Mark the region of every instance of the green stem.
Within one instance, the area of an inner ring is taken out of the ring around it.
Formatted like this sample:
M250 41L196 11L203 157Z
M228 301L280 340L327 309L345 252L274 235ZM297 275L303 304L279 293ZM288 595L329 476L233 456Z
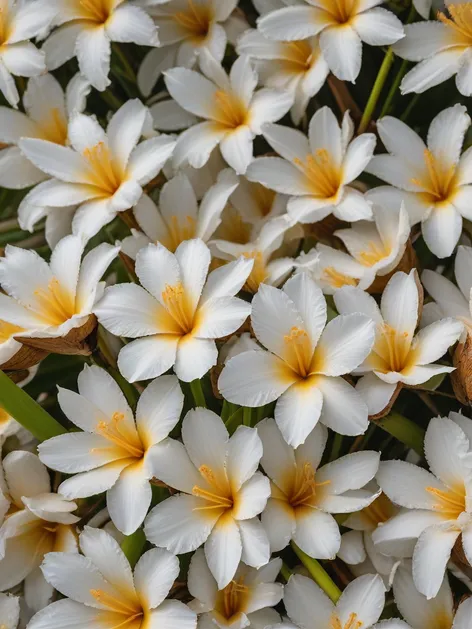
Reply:
M142 551L146 542L146 538L142 529L139 529L130 535L125 537L121 545L121 549L122 549L130 564L132 568L135 566L142 553Z
M383 61L376 78L358 128L358 134L364 133L368 127L388 75L393 64L395 56L392 47L389 47L386 53Z
M397 91L409 65L409 60L403 60L399 70L391 86L384 104L381 111L379 118L381 118L389 113L392 103ZM416 14L416 10L413 4L412 4L407 18L406 25L412 22Z
M190 387L194 400L196 407L206 407L206 402L202 387L200 378L190 382Z
M126 56L117 43L113 47L115 51L121 62L124 72L125 76L129 79L131 83L136 83L136 76L134 71Z
M338 433L335 433L334 436L331 453L330 457L330 461L334 461L335 460L339 457L342 446L343 440L343 436Z
M67 432L65 428L58 422L33 399L23 390L15 384L10 379L3 371L0 371L0 406L11 416L25 428L33 434L38 440L43 441Z
M248 407L243 407L243 425L245 426L249 426L249 428L252 424L252 408Z
M288 582L293 573L292 572L284 562L282 562L282 567L281 565L280 573L283 578L286 582Z
M329 597L336 604L342 593L341 591L321 565L318 561L310 557L305 553L292 541L291 544L292 548L297 556L306 568L314 580L319 586Z
M405 122L408 118L411 112L416 105L420 97L420 93L414 95L404 112L400 117L401 122Z
M105 103L112 108L112 109L117 110L122 106L122 103L111 91L107 90L106 91L100 92L99 93L100 96Z
M381 419L374 422L375 424L408 447L414 450L422 457L424 453L424 437L425 433L424 429L419 426L409 419L395 412L392 412Z

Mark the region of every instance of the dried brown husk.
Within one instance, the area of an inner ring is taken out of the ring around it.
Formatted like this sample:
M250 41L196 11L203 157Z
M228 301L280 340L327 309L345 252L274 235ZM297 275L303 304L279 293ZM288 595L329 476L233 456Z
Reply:
M26 347L44 351L46 355L50 353L58 354L87 356L91 354L96 345L96 336L95 332L98 324L96 317L92 313L81 327L74 328L64 337L47 338L37 337L15 337L15 340L19 341Z
M47 356L49 352L43 349L36 348L23 345L16 354L0 366L0 369L4 371L9 371L21 373L24 370L26 370L37 364ZM14 383L20 381L22 378L18 380L14 379ZM15 339L20 341L20 338Z
M463 404L469 404L472 400L472 342L471 331L467 328L465 340L459 342L453 354L453 365L456 369L451 374L451 381L454 393L458 399Z
M396 387L386 407L379 412L373 415L369 415L369 420L374 421L379 420L386 416L391 411L394 404L400 392L404 385L399 382Z

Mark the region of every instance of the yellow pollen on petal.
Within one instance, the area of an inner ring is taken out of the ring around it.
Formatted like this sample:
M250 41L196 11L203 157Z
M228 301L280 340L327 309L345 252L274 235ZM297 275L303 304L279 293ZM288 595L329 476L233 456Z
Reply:
M439 21L440 21L448 27L450 35L452 35L453 39L457 44L468 45L472 45L472 2L465 2L467 3L455 4L450 4L446 5L450 18L440 11L436 14Z
M188 215L181 219L174 214L167 223L166 222L169 235L168 242L163 243L170 251L174 252L181 243L186 240L189 240L195 237L196 225L196 221L194 217Z
M309 374L310 366L313 355L311 344L307 332L303 329L295 326L290 329L289 334L284 335L285 351L284 356L285 360L292 368L297 373L304 379Z
M104 437L115 445L126 451L130 457L141 459L145 453L142 444L138 443L138 438L132 437L126 429L122 427L124 418L123 413L115 412L109 422L103 421L98 422L96 429L95 428L96 433Z
M127 617L124 621L129 622L143 615L143 611L141 605L127 600L123 597L118 598L100 589L91 589L90 594L101 604L108 608L109 610Z
M34 291L36 302L40 309L40 315L45 321L51 325L60 325L68 320L76 313L75 302L75 296L62 286L57 278L53 277L49 282L47 289L41 288Z
M342 171L334 162L331 155L327 149L322 148L317 150L315 154L308 154L304 160L297 158L293 160L296 165L303 170L310 183L310 187L314 197L330 199L336 196L342 183Z
M3 320L0 320L0 344L5 342L9 340L14 336L24 331L22 327L15 325Z
M235 617L237 614L244 613L246 609L249 597L249 587L244 584L244 577L242 576L235 580L234 579L222 590L218 591L215 606L215 611L223 617L227 621Z
M68 134L67 121L58 108L52 108L49 116L41 125L41 129L45 140L61 145L65 145L67 140Z
M363 626L363 622L359 620L356 613L351 613L348 618L348 619L344 625L341 622L339 616L334 611L330 619L330 625L331 629L359 629Z
M103 196L112 196L120 186L122 182L122 178L114 164L109 148L105 143L101 141L91 148L87 148L83 151L83 155L88 162L89 168L87 171L87 175L90 185L96 186L103 192Z
M210 2L203 3L192 0L187 0L187 9L176 12L172 14L172 19L187 31L190 38L199 43L207 37L212 23L214 19L214 13Z
M213 116L214 120L220 123L224 126L231 129L235 129L247 123L248 116L248 112L241 99L235 94L222 90L217 90L214 95Z
M98 23L105 23L108 19L113 10L114 0L78 0L78 4L85 13L84 17Z
M165 289L161 295L165 308L180 328L182 334L184 335L192 331L193 327L194 314L182 284L180 282L175 285L166 284Z
M421 188L421 191L430 202L437 203L445 202L452 197L457 187L456 176L456 168L454 164L448 164L440 159L432 153L429 149L424 149L424 169L420 177L411 178L411 183Z
M455 489L448 488L450 489L443 491L434 487L426 487L426 491L438 498L438 502L432 507L436 510L441 512L450 519L457 519L466 509L465 503L466 501L466 493L464 485Z
M360 280L337 271L334 267L330 266L323 269L323 279L331 286L335 288L340 288L345 285L356 286Z
M254 264L251 272L245 283L244 289L251 293L256 293L261 283L265 281L268 275L266 263L262 251L253 251L244 252L242 255L246 258L254 260Z

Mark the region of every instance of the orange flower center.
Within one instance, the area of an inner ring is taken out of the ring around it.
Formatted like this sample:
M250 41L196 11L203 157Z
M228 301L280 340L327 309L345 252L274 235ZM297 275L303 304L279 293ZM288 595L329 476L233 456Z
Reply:
M305 161L295 157L294 162L305 174L309 181L312 194L316 197L329 199L336 196L342 183L342 174L341 170L334 162L328 150L324 149L318 149L315 154L310 154L306 156Z
M188 2L186 10L176 12L171 16L175 21L187 31L190 37L198 42L200 42L206 38L214 18L214 14L210 3L195 2L194 0L188 0Z

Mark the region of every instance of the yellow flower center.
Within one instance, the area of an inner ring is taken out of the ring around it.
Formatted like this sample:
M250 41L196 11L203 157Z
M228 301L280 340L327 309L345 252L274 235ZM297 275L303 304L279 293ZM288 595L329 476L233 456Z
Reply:
M192 331L194 320L194 312L189 300L184 290L182 283L179 282L175 285L166 284L165 289L161 295L164 304L167 311L180 329L180 333L184 335Z
M214 99L213 114L214 120L231 129L235 129L247 123L248 115L248 111L240 98L233 93L222 90L215 91Z
M372 523L375 528L380 524L385 522L391 518L394 515L395 509L392 502L383 493L368 506L362 509L362 514Z
M287 73L304 73L312 67L314 61L318 55L314 52L312 47L308 40L296 40L298 41L286 42L281 42L281 51L283 58L278 62Z
M309 181L312 194L316 197L330 199L336 196L342 183L342 174L341 170L334 162L328 150L324 149L318 149L314 155L312 154L307 155L304 161L297 158L293 159L295 164L302 169Z
M119 412L115 412L110 421L101 421L97 424L96 433L104 437L109 441L120 448L125 451L126 455L134 458L141 459L144 454L144 449L137 435L132 434L131 430L127 430L124 424L124 415Z
M249 251L242 254L245 258L254 259L254 264L251 272L245 283L244 289L251 293L256 293L261 283L267 278L268 274L266 263L263 255L261 251Z
M67 140L68 134L67 121L58 108L52 108L50 111L50 115L48 119L44 121L41 127L43 134L45 140L61 145L65 145Z
M78 4L82 10L84 17L98 23L105 23L108 19L113 10L116 0L78 0Z
M189 240L195 237L196 223L195 217L187 216L179 220L178 216L173 215L166 223L168 233L168 237L165 242L162 242L166 248L173 252L174 252L181 243L186 240Z
M108 146L104 142L100 142L92 148L87 148L83 151L83 155L87 161L89 166L87 174L90 184L99 188L103 196L112 196L120 186L122 182L122 175L114 163Z
M447 17L443 12L438 12L437 17L440 21L448 27L449 33L452 37L454 42L459 45L472 46L472 3L468 2L461 4L447 4L447 10L450 17Z
M255 182L250 184L251 192L258 208L260 212L260 216L255 218L264 218L269 215L272 209L276 193L275 191L270 190L261 184Z
M338 615L334 612L331 617L330 621L330 625L331 629L359 629L364 623L356 618L358 618L356 613L351 613L348 618L348 619L344 625L341 622Z
M313 354L310 341L307 333L304 329L294 326L287 335L284 335L285 351L285 360L295 372L304 378L309 374L311 361Z
M200 474L206 482L208 487L205 488L195 485L192 490L192 494L197 497L201 498L208 502L208 506L199 507L194 510L203 511L219 509L223 512L232 509L234 502L233 497L227 477L219 479L215 476L214 472L209 466L203 465L199 469Z
M68 320L76 313L75 304L75 297L67 289L66 290L54 276L49 283L47 289L41 288L37 289L34 293L37 303L40 309L40 315L46 323L54 326L60 325Z
M120 595L119 597L98 589L91 589L90 592L93 597L110 611L123 616L123 620L121 623L113 625L113 629L124 628L128 629L140 627L142 621L134 622L142 618L144 614L142 607L137 601L131 601Z
M0 344L5 342L11 339L11 337L24 331L25 329L0 319Z
M466 493L465 486L461 485L456 488L448 488L445 492L434 487L426 487L426 491L436 497L438 501L433 508L442 513L449 519L457 519L466 509L465 505L466 499Z
M369 241L366 249L360 252L355 256L358 261L365 266L372 267L381 260L388 256L390 252L387 249L377 242Z
M456 188L456 176L455 178L456 169L454 164L447 164L431 153L430 149L425 149L424 154L424 159L425 167L420 177L412 178L411 182L420 188L428 201L432 203L440 203L449 200Z
M409 368L414 362L414 352L410 351L412 338L410 334L406 331L398 331L384 322L379 330L379 334L373 349L372 364L373 368L381 373L394 372L403 372Z
M3 45L9 38L11 34L11 26L9 17L8 4L6 1L3 6L0 10L0 45Z
M223 617L227 621L231 620L238 614L244 612L247 605L249 589L244 583L244 577L241 576L237 581L233 580L222 590L218 591L215 607L215 611Z
M190 37L197 42L204 40L208 35L209 30L214 19L214 13L210 3L196 2L193 0L187 0L187 6L186 10L176 12L171 16L175 21L187 31Z
M331 286L334 288L340 288L345 285L357 286L359 280L337 271L333 266L323 268L323 280L327 282Z

